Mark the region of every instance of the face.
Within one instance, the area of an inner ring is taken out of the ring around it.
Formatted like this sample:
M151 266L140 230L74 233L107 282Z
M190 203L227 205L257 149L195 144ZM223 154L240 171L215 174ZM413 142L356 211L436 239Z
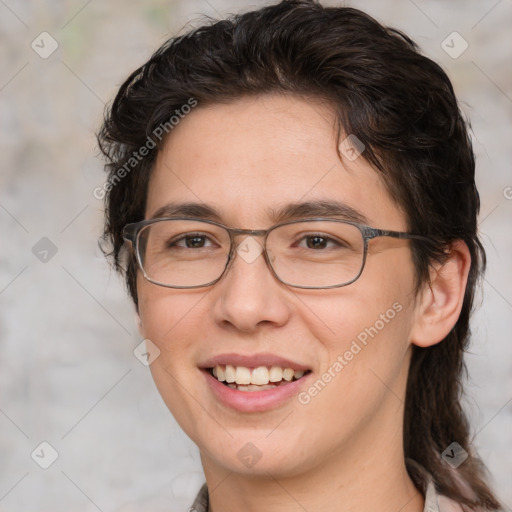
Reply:
M400 444L404 393L411 348L410 335L415 316L414 271L408 241L382 237L370 241L365 269L357 281L345 287L316 290L295 289L276 280L262 255L248 262L237 253L227 273L214 286L194 289L172 289L154 285L138 275L139 312L143 335L159 347L160 355L150 367L163 399L183 429L199 447L206 469L288 477L359 457L366 452L365 464L380 454L388 437ZM327 105L290 96L260 96L222 105L198 107L174 128L158 157L148 192L146 219L169 204L198 203L216 211L218 221L233 228L266 229L276 223L273 214L292 204L310 203L311 212L319 202L338 202L356 211L372 227L405 232L406 217L390 197L380 176L362 157L352 160L338 156L334 116ZM254 373L279 380L266 386L233 389L213 376L230 372L233 365L237 380Z

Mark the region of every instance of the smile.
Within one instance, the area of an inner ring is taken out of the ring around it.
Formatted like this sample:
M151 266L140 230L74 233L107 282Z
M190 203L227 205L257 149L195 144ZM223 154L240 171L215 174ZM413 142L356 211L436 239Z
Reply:
M246 413L252 413L269 411L295 403L293 399L305 388L314 376L312 368L298 360L294 360L272 353L243 354L232 352L217 355L199 363L198 367L202 372L207 386L214 401L225 407ZM309 358L304 356L305 361Z
M243 366L228 365L217 365L208 369L211 375L228 387L237 391L252 392L268 390L281 386L300 379L310 371L294 370L293 368L276 366L259 366L253 369Z

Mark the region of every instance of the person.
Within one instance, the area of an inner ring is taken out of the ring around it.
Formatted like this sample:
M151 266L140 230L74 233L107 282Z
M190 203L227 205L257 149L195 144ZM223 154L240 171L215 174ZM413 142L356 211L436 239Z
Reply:
M206 480L190 510L221 512L240 510L377 510L402 511L497 510L501 505L487 484L485 469L469 439L469 426L461 405L462 377L474 292L485 265L485 254L477 233L479 198L474 179L475 163L468 130L447 75L436 63L422 55L413 40L352 7L325 7L313 0L289 0L207 24L168 41L122 84L97 136L106 161L104 250L124 277L134 302L154 381L169 410L199 449Z

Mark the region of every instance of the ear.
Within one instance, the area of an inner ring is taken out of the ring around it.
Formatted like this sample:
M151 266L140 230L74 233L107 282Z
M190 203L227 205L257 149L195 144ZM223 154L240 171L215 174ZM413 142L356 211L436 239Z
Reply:
M467 245L461 240L457 240L450 245L444 263L434 263L430 270L430 279L422 288L417 297L415 321L411 333L411 342L415 345L422 347L431 346L443 340L455 325L459 317L463 302L471 261L471 257Z

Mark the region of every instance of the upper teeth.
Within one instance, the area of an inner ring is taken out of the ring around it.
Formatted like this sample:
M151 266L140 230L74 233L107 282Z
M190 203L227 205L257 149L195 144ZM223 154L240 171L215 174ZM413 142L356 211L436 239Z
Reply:
M279 382L282 380L291 381L293 378L298 379L304 375L304 371L300 370L294 370L290 368L283 368L275 366L269 367L262 366L252 369L240 366L227 365L223 366L218 365L213 368L213 374L220 382L235 383L239 385L247 385L251 384L258 385L265 385L271 382Z

